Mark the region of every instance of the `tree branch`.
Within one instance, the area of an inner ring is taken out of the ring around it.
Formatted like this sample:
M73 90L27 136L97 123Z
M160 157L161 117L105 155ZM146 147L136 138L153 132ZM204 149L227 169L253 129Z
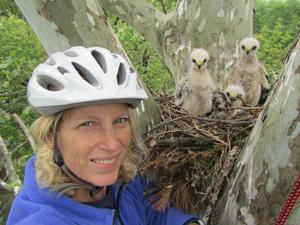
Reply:
M24 132L32 148L35 153L37 152L37 147L34 139L30 133L29 129L26 126L20 116L18 116L15 112L12 116L14 119L22 129Z
M2 136L0 136L0 159L1 165L4 165L5 171L7 175L8 180L11 181L16 181L20 180L20 179L16 173L15 171L11 157L11 154L9 153L5 144L3 141Z
M169 147L172 145L176 146L177 147L182 147L189 148L187 147L193 148L197 148L197 151L205 150L209 147L213 146L214 144L214 142L210 139L203 136L204 137L199 137L195 138L191 137L192 138L186 138L184 137L180 138L168 139L158 140L155 144L156 147L164 148Z
M0 108L0 113L5 115L9 117L14 119L21 128L22 129L30 144L33 151L33 152L37 152L37 147L34 139L30 133L29 129L26 126L21 118L16 113L12 114L9 113L1 109Z

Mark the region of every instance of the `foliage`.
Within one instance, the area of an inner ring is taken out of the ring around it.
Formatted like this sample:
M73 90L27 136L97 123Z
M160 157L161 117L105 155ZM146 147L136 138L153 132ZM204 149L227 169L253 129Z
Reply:
M14 15L20 17L22 17L22 13L21 12L16 5L14 0L1 0L0 3L0 16L5 16Z
M274 80L281 70L283 61L286 54L290 47L290 45L296 34L298 26L300 25L300 0L288 0L284 1L280 0L274 0L270 1L262 0L257 0L256 3L256 14L254 18L254 30L255 34L261 43L261 48L259 52L259 57L264 63L270 77Z
M0 17L0 43L5 43L0 46L0 109L3 110L7 113L17 113L27 125L31 124L34 117L34 114L30 112L26 99L26 86L32 71L36 65L45 59L45 54L40 43L26 22L14 15ZM8 149L11 153L17 173L22 180L25 162L32 153L32 151L23 132L11 116L6 115L0 111L0 120L1 134ZM5 224L5 219L0 216L0 224ZM14 182L9 185L16 186ZM13 11L8 12L12 13Z
M256 36L261 42L262 48L259 52L259 57L263 59L267 72L273 80L279 73L282 67L283 61L289 48L288 47L293 39L293 36L290 31L284 31L283 26L282 20L280 17L275 24L273 30L269 29L266 25L263 26L261 32Z
M175 9L177 2L176 0L149 0L150 3L158 9L164 13L170 13Z
M0 17L0 43L6 43L0 46L0 109L8 113L17 113L26 124L30 124L34 118L34 114L30 113L26 99L26 86L29 78L35 66L42 61L45 60L45 54L40 43L25 21L13 15L6 17ZM10 117L0 112L0 117L1 135L5 141L6 146L12 153L13 159L17 159L15 161L18 172L22 171L24 166L24 161L23 157L30 155L32 151L27 143L27 140L17 123ZM22 176L22 172L18 174Z
M0 17L0 30L1 34L0 39L0 43L6 43L0 47L0 79L1 83L0 100L1 107L3 107L8 111L21 113L26 106L26 85L34 67L40 62L45 59L45 55L40 43L25 21L14 16Z

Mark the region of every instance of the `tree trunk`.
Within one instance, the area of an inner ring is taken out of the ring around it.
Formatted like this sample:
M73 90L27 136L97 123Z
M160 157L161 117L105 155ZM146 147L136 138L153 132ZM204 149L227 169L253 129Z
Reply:
M121 54L128 59L121 45L115 35L102 9L96 1L92 0L80 0L76 1L68 0L61 1L45 0L29 0L25 1L21 0L15 0L18 6L36 34L39 38L43 46L48 54L58 51L66 50L72 46L81 45L89 47L94 46L99 46L107 48L111 51ZM154 100L150 97L150 100L143 102L139 108L135 111L138 116L137 123L138 133L143 133L148 129L159 121L160 117L156 106ZM150 95L148 91L148 96L151 97Z
M241 225L269 225L274 224L279 214L281 209L293 187L293 185L300 173L300 100L300 31L293 48L286 60L284 71L275 86L266 104L265 108L261 113L249 139L242 152L225 190L223 194L218 200L215 216L219 217L218 225L226 225L230 224ZM300 212L300 201L299 199L287 221L286 225L294 225L299 224Z
M211 73L219 88L222 88L226 81L229 74L230 67L233 63L238 42L243 38L252 34L254 0L247 0L243 1L237 0L212 0L208 1L190 0L178 0L176 8L171 14L167 15L162 13L145 0L97 0L102 8L121 18L128 24L134 27L151 45L158 53L162 60L167 66L171 72L175 84L180 79L187 66L187 58L192 48L197 48L202 47L208 50L211 56L209 67Z

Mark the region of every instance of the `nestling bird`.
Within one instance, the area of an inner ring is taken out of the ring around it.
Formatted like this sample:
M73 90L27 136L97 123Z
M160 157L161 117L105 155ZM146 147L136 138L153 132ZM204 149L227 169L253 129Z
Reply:
M212 107L213 91L215 90L215 86L207 68L207 63L209 59L209 55L207 51L201 48L192 50L189 58L190 62L189 72L184 76L182 78L178 84L175 91L175 105L179 106L188 111L191 115L196 116L203 116L211 111Z
M239 107L243 105L245 100L245 95L246 95L244 90L243 87L242 87L238 85L229 85L225 88L224 92L225 96L226 96L227 100L230 104L231 107Z
M252 37L249 37L242 40L239 46L239 56L236 64L229 79L229 84L238 85L242 86L245 92L245 103L250 106L255 106L258 104L261 94L263 88L270 89L270 85L266 77L266 72L263 66L257 59L256 53L260 46L258 40Z
M231 108L234 108L243 106L245 103L245 93L244 88L238 85L229 85L225 88L224 93ZM232 109L234 110L230 111L230 115L231 117L235 117L236 115L241 113L243 111L240 109Z

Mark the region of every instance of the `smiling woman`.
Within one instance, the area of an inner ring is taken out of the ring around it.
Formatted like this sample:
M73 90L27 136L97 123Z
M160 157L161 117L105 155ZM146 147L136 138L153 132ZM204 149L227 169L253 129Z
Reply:
M105 186L112 185L117 179L121 165L127 153L130 144L132 140L131 129L129 122L129 118L128 105L122 104L106 104L104 105L86 106L71 110L68 117L63 118L59 131L58 138L58 145L65 163L71 171L73 171L78 177L98 186Z
M135 142L134 127L131 109L125 104L116 104L103 104L80 107L68 110L55 116L41 117L34 123L32 128L39 143L44 143L37 155L36 165L38 182L43 187L53 187L58 191L63 192L70 186L61 186L57 184L74 182L71 177L66 177L55 163L48 163L53 161L53 158L62 158L66 167L62 167L64 170L68 168L81 180L97 186L107 186L113 184L117 179L126 183L135 176L138 162L142 157L143 152L139 149L134 148L129 145ZM70 190L65 193L75 199L85 202L91 201L97 199L97 196L90 196L86 188L85 192L81 192ZM52 141L55 133L57 137L57 149L52 150ZM51 129L45 129L45 126ZM129 150L131 154L127 154Z
M61 225L80 224L98 225L117 224L140 225L144 224L167 225L199 224L198 217L186 214L170 206L163 212L156 211L151 203L152 196L144 195L146 189L151 187L147 180L143 180L137 172L137 166L144 154L136 145L134 122L132 111L141 101L147 99L145 91L138 85L136 73L122 57L103 48L86 48L77 46L66 51L52 54L46 62L38 66L34 71L28 85L28 101L35 110L42 116L33 123L32 130L39 146L39 151L29 159L25 171L25 177L23 189L14 201L6 225L16 224L20 225L37 224L50 225L57 224Z

